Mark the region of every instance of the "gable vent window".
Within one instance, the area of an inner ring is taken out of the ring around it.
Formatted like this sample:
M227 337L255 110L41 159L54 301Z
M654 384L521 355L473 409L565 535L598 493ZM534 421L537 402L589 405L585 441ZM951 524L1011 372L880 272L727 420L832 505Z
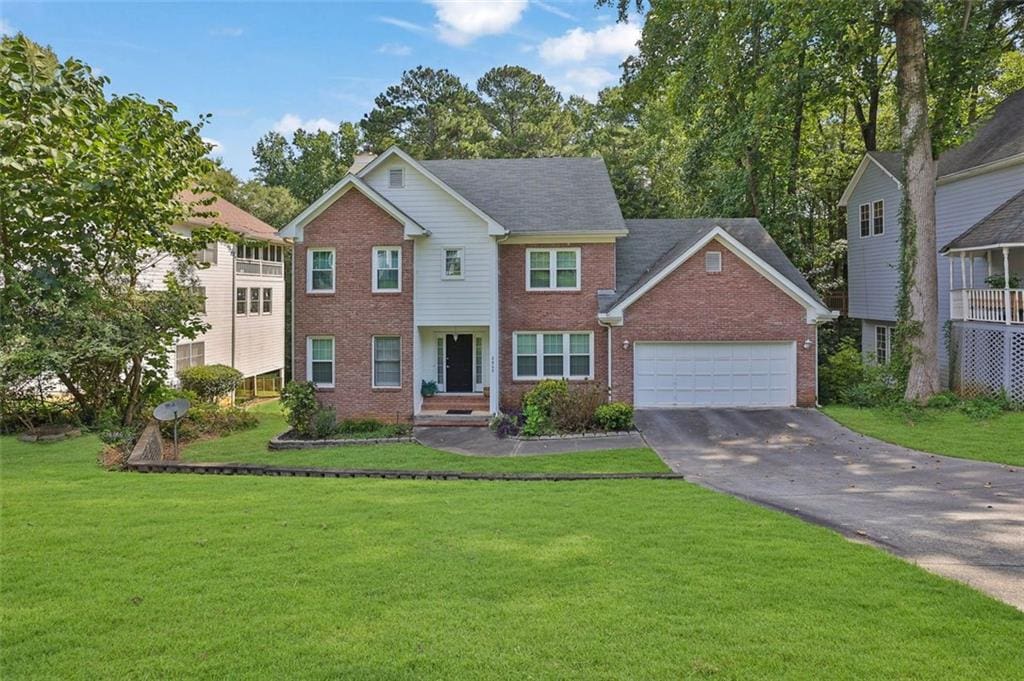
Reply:
M404 168L394 168L389 170L389 188L395 189L400 188L404 188Z
M722 270L722 254L718 251L710 251L705 254L705 268L707 273L720 273Z

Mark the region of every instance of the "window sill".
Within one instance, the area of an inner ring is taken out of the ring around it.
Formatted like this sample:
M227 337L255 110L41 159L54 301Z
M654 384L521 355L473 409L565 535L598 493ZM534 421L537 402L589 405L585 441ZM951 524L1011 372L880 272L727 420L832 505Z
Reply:
M335 290L317 290L316 291L308 290L306 292L307 295L317 296L322 295L331 295L335 294Z
M555 376L546 376L542 377L513 377L513 383L537 383L548 380L557 380L555 381L565 380L571 382L581 382L594 380L594 376L577 376L573 377Z
M583 291L579 288L552 288L548 289L544 288L527 288L525 292L532 293L580 293Z
M402 390L402 386L371 386L371 390L376 391L394 392Z
M403 292L399 289L400 290L371 290L372 295L393 295L400 294Z

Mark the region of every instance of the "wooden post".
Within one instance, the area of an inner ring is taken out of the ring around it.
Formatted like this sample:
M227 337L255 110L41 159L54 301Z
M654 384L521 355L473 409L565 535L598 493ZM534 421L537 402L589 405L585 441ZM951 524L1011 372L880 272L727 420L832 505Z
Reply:
M965 256L965 252L960 252L960 270L961 286L960 293L962 309L962 318L966 320L972 318L969 307L970 301L966 283Z
M1009 247L1002 247L1003 261L1004 289L1004 304L1005 324L1009 326L1012 322L1010 292L1010 286L1009 257Z

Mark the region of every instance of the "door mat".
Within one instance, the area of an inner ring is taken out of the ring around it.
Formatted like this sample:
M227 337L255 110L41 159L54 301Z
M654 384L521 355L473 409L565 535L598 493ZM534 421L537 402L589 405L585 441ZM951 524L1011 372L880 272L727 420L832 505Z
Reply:
M448 409L445 414L452 415L471 415L473 410L466 409Z

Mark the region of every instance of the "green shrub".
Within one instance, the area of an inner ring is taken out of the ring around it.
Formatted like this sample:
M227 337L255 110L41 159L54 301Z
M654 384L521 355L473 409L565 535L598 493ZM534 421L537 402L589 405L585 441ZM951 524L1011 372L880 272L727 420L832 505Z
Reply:
M360 434L378 431L385 427L385 424L375 419L349 419L341 422L336 431L341 434Z
M547 417L551 416L552 405L557 396L564 396L568 391L568 383L565 379L560 380L548 379L540 382L523 397L522 404L524 412L531 406L539 408L541 412Z
M854 339L846 338L839 343L839 348L835 353L828 357L819 370L819 393L822 403L840 402L842 392L864 381L864 366L862 354L856 346Z
M313 433L317 439L328 439L334 436L338 427L335 411L331 408L321 407L316 412L313 418Z
M192 405L184 417L178 422L178 436L180 442L194 440L204 436L220 436L252 428L258 424L258 418L249 411L236 407L223 407L207 402L199 402ZM173 422L160 422L161 435L166 439L173 437Z
M436 381L430 380L421 380L421 395L424 397L433 397L438 391L438 386Z
M956 394L947 391L933 396L928 400L927 405L928 408L940 410L947 410L960 407L962 400Z
M304 437L315 437L315 419L320 407L316 397L316 389L312 382L291 381L285 386L281 393L281 401L287 412L286 417L289 424L298 434Z
M538 404L531 404L524 407L523 414L523 423L520 433L525 436L532 437L551 434L553 431L553 425L550 418L542 409Z
M243 377L240 371L225 365L216 364L190 367L177 372L182 389L195 393L199 399L208 402L213 402L222 397L233 393L240 383Z
M1013 410L1014 406L1003 392L995 395L987 395L979 396L969 400L964 400L960 405L961 411L971 418L981 420L992 418L997 416L1005 412Z
M595 383L581 383L571 385L563 392L553 392L551 402L551 420L554 427L560 432L582 432L593 428L596 409L606 403L607 393L602 387Z
M595 420L598 426L605 430L614 431L623 431L632 429L634 425L634 411L633 406L623 402L616 402L600 405L595 412Z

